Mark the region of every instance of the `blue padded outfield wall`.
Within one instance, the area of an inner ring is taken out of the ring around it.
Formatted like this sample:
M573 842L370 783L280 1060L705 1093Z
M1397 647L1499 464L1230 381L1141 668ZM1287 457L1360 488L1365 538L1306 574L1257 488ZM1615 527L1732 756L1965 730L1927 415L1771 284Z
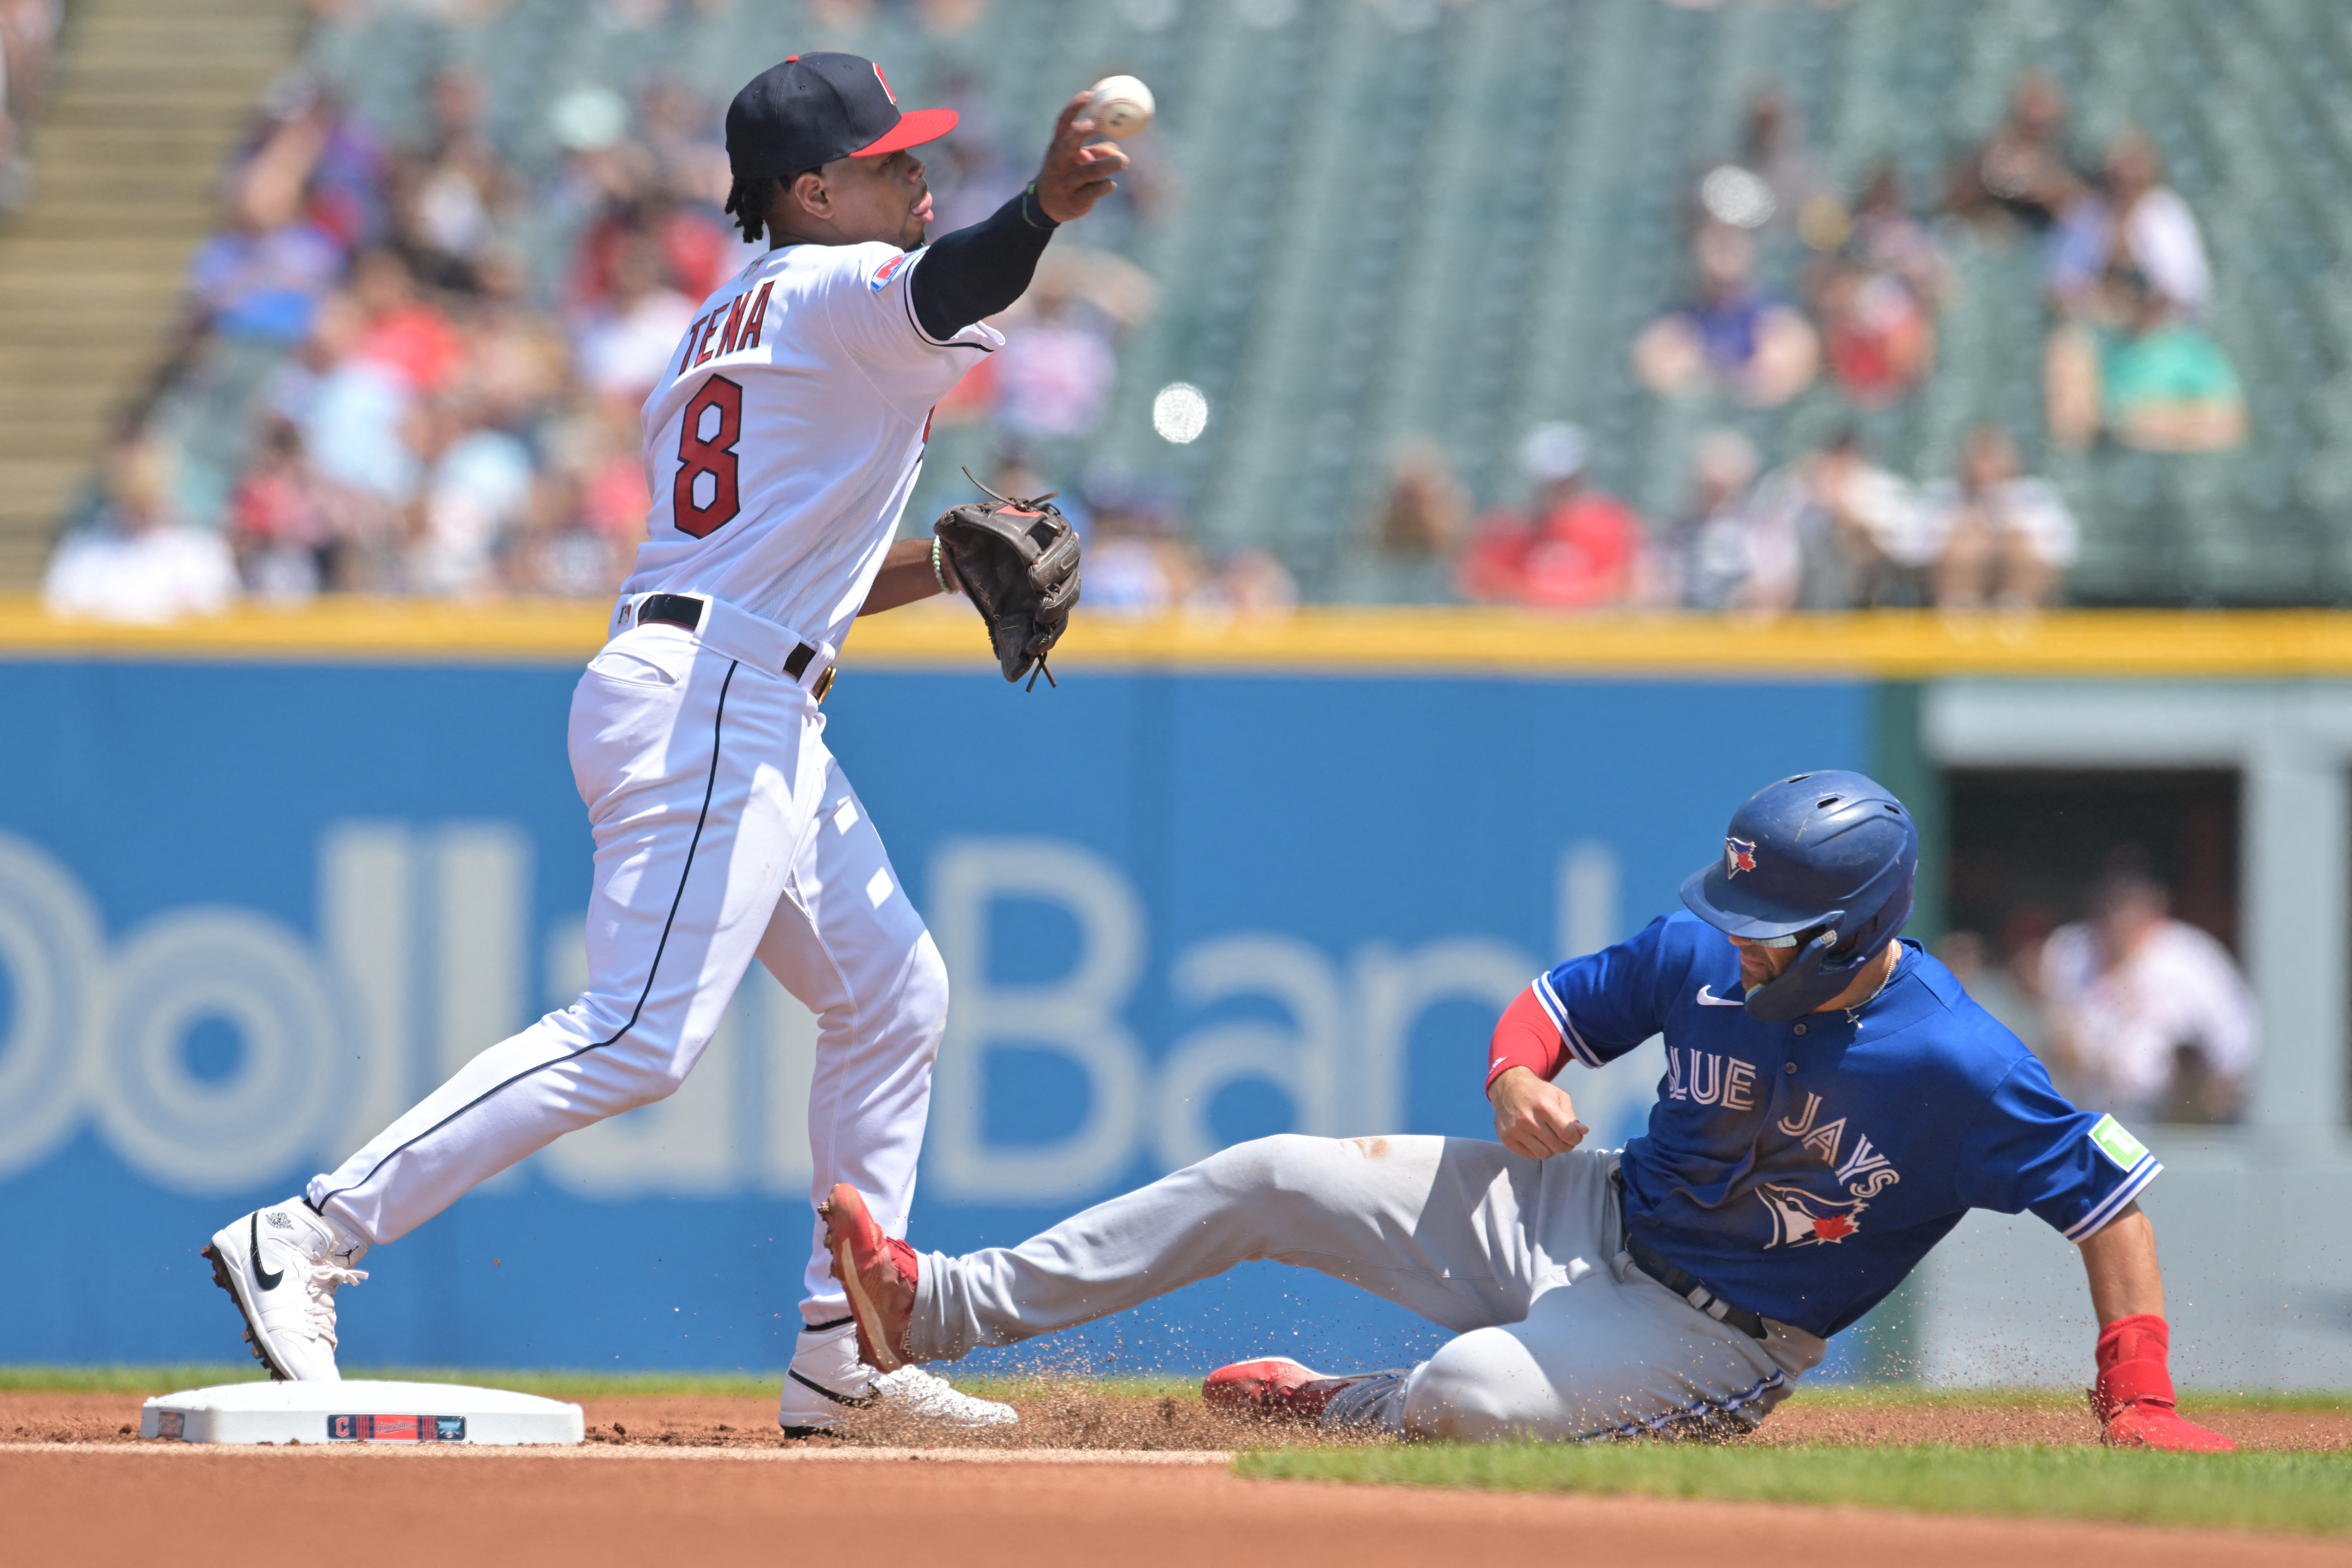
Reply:
M950 963L956 991L912 1229L919 1247L956 1250L1008 1241L1236 1140L1275 1131L1492 1133L1479 1082L1492 1016L1541 966L1613 939L1674 904L1678 879L1716 851L1728 810L1749 788L1801 767L1869 765L1873 689L1864 684L1084 672L1026 696L985 675L852 670L829 704L829 733ZM14 742L0 787L0 1226L12 1264L0 1305L0 1360L61 1363L224 1361L242 1354L235 1312L195 1253L212 1229L331 1165L462 1060L573 994L591 847L562 748L573 668L25 660L0 662L0 707ZM788 1356L810 1224L802 1102L814 1022L756 967L722 1034L679 1096L564 1140L367 1262L373 1278L342 1296L346 1364L776 1369ZM1380 1365L1427 1352L1438 1331L1323 1278L1263 1263L1091 1330L986 1358L992 1363L1192 1370L1259 1350ZM1655 1044L1609 1071L1570 1080L1589 1121L1612 1143L1637 1130L1658 1076Z

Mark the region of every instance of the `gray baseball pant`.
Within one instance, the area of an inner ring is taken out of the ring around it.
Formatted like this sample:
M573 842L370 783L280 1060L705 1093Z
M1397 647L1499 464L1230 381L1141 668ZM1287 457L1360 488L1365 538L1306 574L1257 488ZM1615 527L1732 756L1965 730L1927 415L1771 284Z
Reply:
M1752 1427L1823 1356L1825 1341L1769 1320L1765 1341L1712 1320L1635 1268L1622 1248L1612 1152L1579 1151L1537 1163L1492 1142L1422 1135L1333 1140L1286 1134L1240 1144L1147 1186L1085 1211L1015 1247L923 1257L908 1343L917 1361L945 1361L1093 1321L1254 1259L1309 1268L1360 1287L1459 1334L1412 1370L1352 1388L1331 1412L1414 1437L1574 1439Z

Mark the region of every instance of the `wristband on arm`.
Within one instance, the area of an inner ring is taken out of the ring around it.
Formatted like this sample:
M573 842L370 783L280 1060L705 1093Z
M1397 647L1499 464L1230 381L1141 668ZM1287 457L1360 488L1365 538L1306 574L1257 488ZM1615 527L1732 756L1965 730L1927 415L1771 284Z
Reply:
M1531 986L1522 991L1504 1012L1493 1034L1485 1086L1490 1092L1495 1079L1512 1067L1525 1067L1548 1081L1555 1078L1570 1058L1567 1046Z
M2214 1452L2234 1450L2235 1443L2179 1416L2174 1387L2168 1373L2168 1324L2159 1314L2145 1313L2117 1319L2102 1330L2094 1351L2098 1380L2088 1394L2092 1409L2102 1424L2104 1439L2111 1447L2141 1447L2171 1451Z

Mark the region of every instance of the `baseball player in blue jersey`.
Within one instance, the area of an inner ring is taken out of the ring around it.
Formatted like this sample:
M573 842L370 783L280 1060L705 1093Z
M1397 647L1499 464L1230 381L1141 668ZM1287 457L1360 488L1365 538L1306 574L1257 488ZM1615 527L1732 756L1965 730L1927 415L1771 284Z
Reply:
M1238 1363L1211 1374L1203 1394L1222 1405L1414 1436L1579 1438L1752 1429L1825 1354L1828 1341L1881 1301L1970 1208L2034 1213L2080 1247L2099 1325L2092 1399L2109 1443L2202 1451L2233 1446L2176 1413L2154 1234L2135 1198L2161 1167L2114 1119L2080 1112L2057 1094L2041 1063L1901 929L1912 910L1918 836L1904 805L1863 774L1824 771L1775 782L1739 806L1718 858L1683 884L1686 911L1661 917L1626 942L1561 964L1535 980L1496 1026L1486 1079L1500 1142L1432 1137L1271 1138L1243 1144L1073 1217L1017 1247L926 1256L887 1236L849 1184L826 1202L833 1254L871 1365L945 1360L1093 1320L1252 1259L1274 1258L1349 1280L1458 1333L1412 1369L1328 1377L1280 1357ZM1646 1132L1614 1152L1589 1150L1570 1094L1552 1080L1571 1063L1596 1070L1662 1034L1669 1064Z

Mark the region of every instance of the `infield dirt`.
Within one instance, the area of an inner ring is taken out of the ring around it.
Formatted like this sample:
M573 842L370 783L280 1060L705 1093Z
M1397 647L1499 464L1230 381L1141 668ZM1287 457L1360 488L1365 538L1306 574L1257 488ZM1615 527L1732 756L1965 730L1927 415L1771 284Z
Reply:
M698 1396L582 1396L591 1445L663 1447L892 1447L1156 1450L1207 1450L1334 1441L1314 1430L1222 1416L1192 1398L1146 1399L1104 1394L1076 1384L1046 1384L1035 1394L1013 1397L1023 1416L1018 1426L949 1434L877 1415L861 1415L838 1434L792 1445L779 1435L772 1399ZM1809 1404L1801 1394L1769 1418L1750 1444L2090 1444L2098 1429L2084 1407L2037 1405ZM140 1394L0 1391L0 1442L136 1443ZM2188 1413L2249 1448L2339 1449L2352 1447L2352 1412L2199 1409L2192 1396Z
M1211 1467L855 1459L845 1463L730 1462L727 1452L583 1458L375 1452L89 1449L0 1454L0 1509L8 1520L9 1560L26 1563L235 1565L272 1559L499 1564L503 1568L591 1568L600 1564L953 1563L960 1567L1299 1568L1309 1563L1405 1568L1457 1561L1734 1562L1758 1568L1903 1563L1906 1568L1981 1568L1989 1562L2131 1563L2135 1568L2346 1564L2352 1547L2308 1539L2127 1526L1628 1498L1554 1497L1244 1480Z
M139 1394L0 1392L0 1443L62 1446L0 1451L0 1502L11 1562L248 1567L257 1555L584 1568L604 1563L952 1563L959 1568L1066 1568L1103 1563L1220 1568L1299 1568L1304 1563L1408 1568L1469 1558L1737 1561L1745 1565L1980 1568L1988 1562L2128 1562L2138 1567L2352 1563L2352 1542L2100 1523L1621 1497L1548 1496L1238 1479L1218 1464L1155 1464L1107 1452L1085 1466L1017 1453L906 1452L940 1436L872 1419L837 1436L795 1443L780 1437L767 1398L585 1397L592 1443L581 1451L201 1448L136 1439ZM1144 1399L1053 1385L1023 1398L1019 1428L963 1437L961 1447L1208 1450L1308 1439L1309 1434L1217 1416L1192 1399ZM1800 1397L1771 1418L1754 1442L2092 1442L2088 1415L2044 1406L1805 1405ZM2210 1412L2210 1423L2252 1447L2352 1447L2352 1414Z

